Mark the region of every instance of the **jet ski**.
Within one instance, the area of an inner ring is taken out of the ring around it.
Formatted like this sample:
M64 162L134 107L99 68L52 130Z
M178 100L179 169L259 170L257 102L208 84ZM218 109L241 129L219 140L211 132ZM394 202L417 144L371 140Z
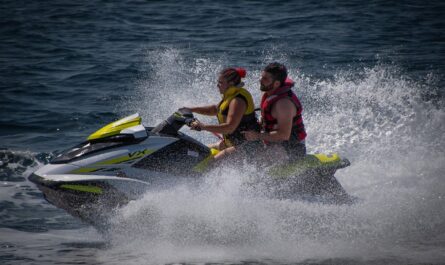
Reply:
M138 198L147 192L166 188L182 183L191 183L202 178L211 167L213 158L219 151L215 149L211 149L202 143L180 131L183 126L191 123L195 119L192 113L185 109L180 109L155 127L144 127L138 113L111 123L93 133L83 142L58 154L48 163L29 176L29 180L37 185L47 201L94 226L106 224L107 216L115 210ZM299 198L332 203L347 203L351 200L349 196L334 176L336 170L350 165L349 161L336 154L310 154L300 160L270 168L266 173L267 180L261 184L271 191L268 195L278 198Z

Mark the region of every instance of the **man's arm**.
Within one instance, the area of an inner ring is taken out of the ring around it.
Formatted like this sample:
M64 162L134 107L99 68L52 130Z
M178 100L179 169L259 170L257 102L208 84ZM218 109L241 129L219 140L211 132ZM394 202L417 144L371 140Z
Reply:
M287 97L276 102L272 108L271 115L277 119L277 125L276 129L272 131L268 134L265 134L261 140L264 140L272 142L285 141L289 140L291 133L292 128L293 118L296 114L296 108L294 104Z

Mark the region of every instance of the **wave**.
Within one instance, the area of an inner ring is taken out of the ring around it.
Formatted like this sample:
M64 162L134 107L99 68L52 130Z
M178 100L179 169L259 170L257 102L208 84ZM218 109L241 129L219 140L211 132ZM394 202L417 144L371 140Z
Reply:
M443 102L432 97L425 97L425 91L439 90L433 76L431 82L421 82L405 74L394 65L377 64L373 67L338 71L331 78L317 78L303 73L298 69L290 69L290 76L297 82L296 90L305 108L304 117L308 135L307 144L310 152L339 152L353 161L351 167L338 171L336 175L349 194L359 197L359 202L349 206L336 206L287 200L276 200L259 196L246 196L244 184L249 181L249 172L258 170L247 165L241 168L224 168L212 171L198 187L180 186L170 190L153 191L116 212L109 236L111 247L100 252L104 259L137 263L141 261L165 262L205 260L227 260L272 259L292 262L313 259L371 258L391 255L419 262L437 262L443 250L444 212L443 204L445 185L442 180L445 162L443 154L445 132ZM226 59L198 58L189 61L181 51L169 48L146 53L146 75L140 77L134 98L121 103L123 108L119 108L122 114L139 110L147 126L162 120L178 107L219 102L215 81L218 72L227 65ZM0 178L7 182L22 182L27 174L51 158L51 154L8 150L0 150ZM257 103L260 96L258 88L259 69L248 69L247 87L253 94ZM211 135L185 131L204 142L214 141ZM262 61L267 61L275 55L274 51L263 53ZM42 200L31 190L31 198ZM207 122L215 122L210 118L205 118ZM56 211L54 215L59 216L62 212ZM428 246L424 252L422 246Z
M45 153L36 153L25 151L18 151L10 150L4 149L6 150L0 150L0 179L3 181L12 181L17 182L24 181L26 176L38 167L46 163L48 163L52 156L51 154Z
M360 198L358 203L348 206L334 206L285 200L246 196L242 187L248 178L250 167L221 169L210 173L200 187L181 186L169 191L151 191L142 199L132 203L117 212L111 237L113 247L104 253L116 258L120 255L135 257L135 262L149 258L158 262L172 262L197 259L207 252L205 260L222 260L236 257L240 260L270 258L302 261L316 257L320 259L349 257L368 258L392 255L422 262L439 262L443 248L444 212L443 204L445 185L442 180L445 169L444 143L445 131L443 107L432 100L427 100L422 95L424 89L434 89L405 75L394 65L379 64L373 67L337 72L332 78L318 79L292 69L289 74L297 83L296 91L305 106L304 117L308 132L307 146L311 152L339 152L352 160L352 167L337 172L337 176L348 192ZM214 82L218 72L226 62L203 58L187 61L178 50L166 49L145 55L151 71L141 79L139 90L146 111L141 114L149 121L159 120L177 108L186 105L219 102ZM259 69L248 72L247 86L259 99L258 83ZM203 141L211 140L201 133L195 135ZM422 251L422 246L429 244L428 251Z

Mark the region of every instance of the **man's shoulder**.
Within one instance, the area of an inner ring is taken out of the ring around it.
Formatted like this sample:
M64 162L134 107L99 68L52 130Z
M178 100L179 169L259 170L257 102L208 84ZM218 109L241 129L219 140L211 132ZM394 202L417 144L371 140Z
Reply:
M289 108L294 108L295 106L291 98L287 97L284 97L279 99L275 102L274 106L278 107Z
M286 97L284 98L278 99L272 107L272 115L274 116L279 115L282 113L289 113L296 112L296 107L295 105L290 98Z

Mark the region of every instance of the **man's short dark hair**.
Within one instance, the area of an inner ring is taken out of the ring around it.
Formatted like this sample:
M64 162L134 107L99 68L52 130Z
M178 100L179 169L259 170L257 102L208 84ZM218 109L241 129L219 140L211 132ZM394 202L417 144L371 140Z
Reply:
M281 85L283 85L286 79L288 74L287 69L284 65L276 62L272 62L274 63L271 63L264 68L264 71L271 74L274 80L280 81L281 83Z

